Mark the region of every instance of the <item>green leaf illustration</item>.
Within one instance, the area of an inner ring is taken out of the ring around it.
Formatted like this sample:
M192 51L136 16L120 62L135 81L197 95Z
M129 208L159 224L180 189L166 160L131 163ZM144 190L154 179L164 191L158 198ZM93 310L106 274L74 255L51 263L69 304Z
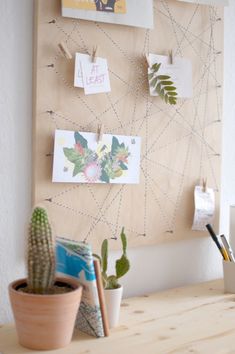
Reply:
M156 63L151 67L150 71L151 71L148 75L149 80L149 84L159 96L167 104L175 105L177 102L177 95L176 88L174 85L174 83L169 75L157 75L157 73L161 65L161 63Z
M66 157L70 162L74 163L78 160L82 158L81 157L73 148L63 148L63 151Z
M169 97L169 103L174 105L175 103L176 105L176 98L174 97Z
M157 64L159 63L155 63L152 67L153 70L157 72L159 69L161 65L161 63Z
M151 80L153 78L154 74L155 73L151 73L149 74L148 75L148 79Z
M157 77L153 79L150 84L152 87L155 87L158 81L158 78Z
M161 82L159 82L156 87L155 89L158 94L160 95L161 89Z
M73 177L75 177L75 176L83 171L84 165L81 160L77 160L75 163L74 169L73 172Z
M110 181L108 174L102 169L102 173L100 179L102 181L106 183L109 183Z
M164 85L172 85L175 84L171 81L162 81L161 84Z
M176 89L176 87L172 86L165 86L164 89L168 91L175 91Z
M117 138L113 136L112 141L111 154L114 155L115 155L115 152L120 145L118 140Z
M121 161L119 164L122 170L128 170L128 167Z
M75 141L76 143L80 143L83 148L87 148L88 146L87 141L79 132L75 132L74 135Z
M177 96L178 95L177 92L168 92L168 96Z
M166 75L160 75L156 77L160 80L166 80L170 79L170 76Z

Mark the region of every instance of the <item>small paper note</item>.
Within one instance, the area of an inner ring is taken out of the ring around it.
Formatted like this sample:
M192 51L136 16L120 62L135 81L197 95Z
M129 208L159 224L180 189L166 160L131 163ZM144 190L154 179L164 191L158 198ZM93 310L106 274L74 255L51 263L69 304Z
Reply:
M75 87L84 87L85 95L107 92L111 92L107 60L103 58L96 58L96 60L93 64L90 56L86 54L76 53L75 65L74 84Z
M197 231L206 231L206 229L205 225L210 224L212 224L214 216L215 206L215 199L214 190L211 188L207 188L205 192L203 191L203 187L199 186L196 186L194 192L194 198L195 208L194 219L193 223L192 230Z
M177 92L177 97L186 98L190 98L193 96L192 79L192 67L191 63L188 59L184 58L176 57L173 58L173 64L169 64L169 57L161 55L149 54L150 67L155 64L157 63L161 65L156 75L167 75L171 77L170 81L173 81L175 87ZM153 96L159 96L154 89L154 87L150 86L150 95ZM150 68L149 68L148 74L152 73Z
M109 75L108 71L107 60L102 58L97 58L95 63L89 62L85 62L83 61L81 62L83 79L84 89L86 95L91 94L106 92L110 92L111 91L110 86Z
M82 71L81 62L83 61L88 62L90 61L90 57L88 54L76 53L75 60L75 64L74 81L74 85L75 87L79 87L83 88L84 87L83 80Z

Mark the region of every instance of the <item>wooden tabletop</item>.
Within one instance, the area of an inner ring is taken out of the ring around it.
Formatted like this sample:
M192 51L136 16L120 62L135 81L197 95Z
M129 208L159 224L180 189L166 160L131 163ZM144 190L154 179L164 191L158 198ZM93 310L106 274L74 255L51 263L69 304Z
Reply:
M81 333L77 333L69 347L63 349L51 351L46 351L42 353L75 354L174 354L192 353L209 354L230 354L235 353L235 294L223 294L223 282L218 280L187 287L174 289L159 293L123 300L121 311L120 325L111 331L111 337L96 339ZM0 354L13 354L40 353L37 351L28 350L18 345L14 325L5 325L0 328Z

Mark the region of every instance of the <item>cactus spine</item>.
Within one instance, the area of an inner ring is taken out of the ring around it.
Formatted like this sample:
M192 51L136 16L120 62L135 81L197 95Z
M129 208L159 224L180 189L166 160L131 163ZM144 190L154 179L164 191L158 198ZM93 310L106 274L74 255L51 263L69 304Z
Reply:
M48 218L46 210L40 207L36 207L33 211L29 228L28 243L28 288L30 292L38 294L44 294L50 292L50 288L53 286L55 277L55 258L53 240L51 227Z

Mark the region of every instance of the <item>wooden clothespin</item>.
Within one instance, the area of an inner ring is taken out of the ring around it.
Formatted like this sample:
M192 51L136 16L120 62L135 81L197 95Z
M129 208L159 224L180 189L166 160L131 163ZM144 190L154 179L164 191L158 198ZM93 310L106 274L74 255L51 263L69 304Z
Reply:
M99 143L102 139L104 127L103 124L99 124L98 126L97 135L97 143Z
M69 51L69 50L66 45L62 40L58 45L59 48L61 52L66 59L72 59L72 56L70 52Z
M145 53L144 56L147 62L149 69L151 67L149 58L149 54L147 53Z
M98 46L97 45L93 47L91 58L92 63L95 63L96 61L98 50Z
M202 184L202 189L204 193L207 191L207 179L204 179L203 177Z
M168 54L169 62L171 65L174 63L173 56L173 50L170 50Z

